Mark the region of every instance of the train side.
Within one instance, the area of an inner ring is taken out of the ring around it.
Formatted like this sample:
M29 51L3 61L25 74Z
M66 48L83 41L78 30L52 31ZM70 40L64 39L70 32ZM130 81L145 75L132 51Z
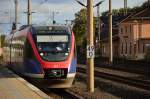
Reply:
M75 51L75 40L73 32L68 28L60 26L54 26L37 27L30 26L6 37L5 41L4 52L4 61L11 68L15 71L33 79L37 81L41 85L45 87L56 88L64 88L71 87L73 81L76 73L76 69L77 61ZM67 33L60 33L58 32L64 29L64 28L67 29ZM56 30L39 30L43 28L45 29L45 27L46 27L46 29L53 28ZM53 33L53 32L57 32L58 33ZM66 47L62 47L62 45L64 46ZM55 46L58 45L60 46Z

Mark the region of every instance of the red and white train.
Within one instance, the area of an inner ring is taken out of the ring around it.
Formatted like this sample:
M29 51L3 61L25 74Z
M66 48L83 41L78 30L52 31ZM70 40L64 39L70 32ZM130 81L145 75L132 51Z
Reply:
M73 33L70 27L66 26L22 26L19 30L12 34L8 35L5 39L3 50L4 51L3 58L5 63L11 68L15 71L23 75L31 78L34 80L38 81L40 84L50 88L64 88L71 87L72 84L75 77L76 72L77 60L75 46L75 38Z

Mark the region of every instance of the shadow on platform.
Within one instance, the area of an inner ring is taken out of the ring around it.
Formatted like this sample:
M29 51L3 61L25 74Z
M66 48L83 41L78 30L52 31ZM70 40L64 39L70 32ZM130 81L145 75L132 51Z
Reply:
M0 79L3 78L17 78L17 77L12 71L7 68L7 66L4 66L0 65Z

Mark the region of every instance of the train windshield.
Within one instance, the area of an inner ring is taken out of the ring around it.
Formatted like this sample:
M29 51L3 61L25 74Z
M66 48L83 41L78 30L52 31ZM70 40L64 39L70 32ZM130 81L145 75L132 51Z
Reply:
M70 38L70 34L66 32L66 33L63 31L64 32L60 31L61 32L57 31L45 31L45 33L44 33L43 29L42 31L37 31L37 34L33 34L36 36L34 36L36 43L37 48L40 55L43 60L50 61L61 61L65 60L68 56L70 51L70 45L71 41Z

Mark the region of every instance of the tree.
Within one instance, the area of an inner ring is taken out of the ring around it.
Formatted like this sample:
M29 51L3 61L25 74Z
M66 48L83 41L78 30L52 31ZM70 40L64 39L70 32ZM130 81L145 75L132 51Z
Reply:
M80 11L75 14L75 23L73 29L73 30L75 34L76 42L78 46L81 46L86 38L86 22L87 24L86 15L86 11L88 10L84 9L81 9Z
M124 8L119 8L121 9L113 9L112 12L113 15L124 15ZM102 16L108 16L109 12L108 10L104 12L102 12ZM130 13L134 12L133 11L131 8L127 8L127 12Z
M77 47L77 53L80 54L76 56L78 56L78 62L83 62L84 63L86 56L86 29L87 19L86 21L87 17L87 13L86 15L87 11L86 9L81 9L79 12L75 13L75 19L74 23L75 21L74 25L73 30L75 34L76 43Z
M140 11L146 8L150 7L150 2L149 1L145 1L141 6L136 6L132 8L127 8L127 10L128 14L135 13ZM119 8L121 9L113 9L112 12L113 15L123 15L124 11L124 8ZM106 12L102 12L102 16L108 16L109 11L104 11Z

